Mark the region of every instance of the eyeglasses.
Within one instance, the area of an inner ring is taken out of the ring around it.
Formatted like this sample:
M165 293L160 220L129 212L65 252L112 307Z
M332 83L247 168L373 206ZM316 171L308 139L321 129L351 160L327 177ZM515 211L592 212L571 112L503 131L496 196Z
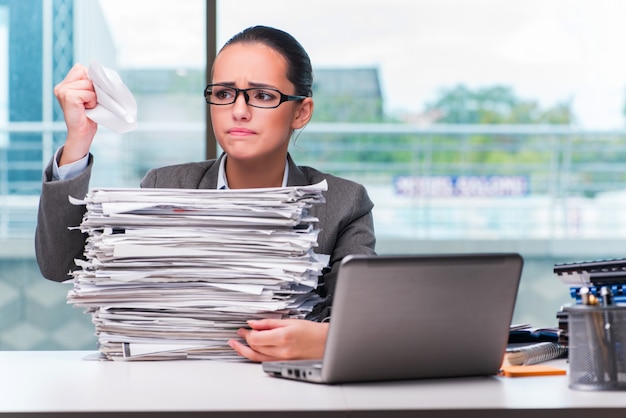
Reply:
M214 105L227 105L235 103L238 97L239 93L243 93L246 104L253 107L262 108L276 108L284 102L302 100L308 96L302 96L286 95L273 88L253 88L241 89L219 84L208 84L204 91L204 95L207 103Z

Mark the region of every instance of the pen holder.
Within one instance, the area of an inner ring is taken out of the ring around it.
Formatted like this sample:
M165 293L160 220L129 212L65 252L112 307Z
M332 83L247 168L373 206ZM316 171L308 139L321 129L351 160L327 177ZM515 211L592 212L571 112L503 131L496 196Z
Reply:
M569 337L568 342L568 355L570 366L570 388L580 390L626 390L626 306L609 306L576 305L567 308Z

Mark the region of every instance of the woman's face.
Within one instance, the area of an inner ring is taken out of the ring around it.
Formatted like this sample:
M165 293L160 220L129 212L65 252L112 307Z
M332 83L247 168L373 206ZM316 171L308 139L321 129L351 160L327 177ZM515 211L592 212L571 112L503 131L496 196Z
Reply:
M240 93L235 103L222 106L210 105L213 129L218 142L230 159L247 160L276 160L276 158L285 158L292 131L304 126L311 117L312 107L312 99L285 102L276 108L259 108L248 106L245 102L244 96ZM229 85L241 89L261 86L274 88L287 95L296 95L295 88L287 78L287 64L283 56L271 48L261 43L236 43L226 47L219 53L214 62L212 83Z

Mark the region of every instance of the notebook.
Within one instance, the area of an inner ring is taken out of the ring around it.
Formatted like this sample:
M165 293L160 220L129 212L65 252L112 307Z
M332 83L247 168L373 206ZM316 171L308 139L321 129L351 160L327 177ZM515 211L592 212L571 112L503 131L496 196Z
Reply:
M507 344L510 326L523 264L522 256L515 253L496 254L457 254L381 256L350 255L344 258L339 268L331 318L323 359L265 362L262 366L265 372L272 376L321 383L334 383L492 375L499 372Z
M566 354L568 349L566 345L557 342L549 341L541 341L543 342L529 343L508 343L503 361L503 365L531 365L558 358Z

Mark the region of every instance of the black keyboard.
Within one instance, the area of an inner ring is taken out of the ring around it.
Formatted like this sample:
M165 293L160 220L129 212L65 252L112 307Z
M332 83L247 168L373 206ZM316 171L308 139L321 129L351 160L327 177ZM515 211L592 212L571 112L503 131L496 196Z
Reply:
M570 263L554 264L554 273L559 276L575 275L584 277L585 281L588 281L597 286L622 283L626 283L626 258L621 259L617 259L593 261L589 261Z

